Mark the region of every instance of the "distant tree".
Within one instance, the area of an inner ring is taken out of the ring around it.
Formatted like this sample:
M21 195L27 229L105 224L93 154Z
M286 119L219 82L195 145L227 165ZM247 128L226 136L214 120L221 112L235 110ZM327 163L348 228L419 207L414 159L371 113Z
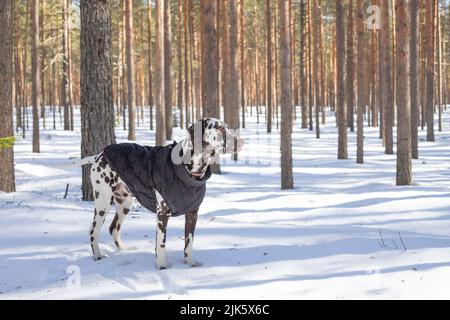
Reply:
M365 71L364 51L366 47L364 21L364 13L363 0L356 0L356 20L357 42L357 65L356 63L357 71L357 163L361 164L364 163L364 114L366 98L365 76L366 70Z
M336 64L337 99L337 111L338 133L338 159L348 159L347 140L347 110L345 106L345 75L344 71L345 63L345 27L344 8L342 0L336 0L336 56L337 54Z
M346 78L346 94L347 116L347 125L353 133L354 129L354 82L355 78L354 73L354 33L353 4L353 0L348 0L348 14L347 37L347 60L346 65L347 69Z
M435 105L434 101L435 87L434 75L435 53L435 37L434 26L435 16L434 9L435 11L434 1L426 1L426 23L425 27L426 59L427 62L426 67L426 114L427 136L427 141L435 141L434 124L434 113Z
M410 70L411 74L410 81L411 107L411 130L412 152L412 158L417 160L419 156L418 143L418 129L420 116L419 103L419 72L418 49L419 27L419 0L410 0L410 13L411 25L410 30L411 34L410 39Z
M112 86L112 71L111 12L111 0L80 0L81 16L81 105L81 156L85 157L98 154L108 145L115 143L114 126L114 112ZM84 201L93 201L93 193L90 181L90 166L83 166L83 183L82 188Z
M383 0L381 9L382 14L381 40L382 47L380 48L383 52L384 61L379 61L383 69L383 77L382 81L383 89L383 121L385 149L385 154L393 154L393 136L394 114L394 101L392 73L392 66L393 68L392 58L391 31L389 19L390 19L389 11L389 0Z
M220 113L218 97L219 88L218 79L218 70L216 34L217 33L216 24L216 1L205 0L201 0L201 17L202 21L201 26L202 42L201 40L202 48L203 88L202 92L203 96L202 102L204 114L205 117L220 117Z
M64 112L64 130L70 130L70 119L69 100L69 65L68 61L69 55L69 10L70 0L63 0L62 20L63 22L62 45L62 57L61 62L62 66L61 89L61 95L60 93L62 107Z
M41 92L40 67L40 39L39 35L40 31L39 26L39 0L32 0L32 9L31 13L32 17L32 95L33 117L33 140L32 147L33 153L40 153L40 123L39 110L41 105L41 101L40 96Z
M135 76L134 53L134 43L133 20L133 7L132 0L125 0L125 25L126 53L127 75L127 81L128 95L127 99L128 103L128 118L129 122L128 135L128 140L136 140L136 135L135 120L136 122L135 107L136 102L135 93Z
M156 121L156 144L162 146L166 144L166 122L165 118L166 114L165 110L164 89L164 13L164 0L155 0L155 15L156 41L155 68L155 83Z
M299 65L300 71L299 69L300 81L300 93L301 115L302 121L301 127L305 129L308 127L307 104L306 105L307 84L305 72L306 63L306 13L305 8L306 4L305 0L301 0L300 3L300 61Z
M12 109L13 59L13 0L2 0L0 3L0 24L1 28L0 37L0 121L0 186L0 192L15 192L14 156L13 146L14 142L13 117Z
M171 47L172 39L171 24L170 1L168 0L164 0L164 24L164 32L163 36L164 40L164 83L164 92L165 114L166 139L171 141L172 137L173 117L172 112L173 108L172 91L172 69L171 71L172 61Z
M266 101L267 113L267 131L269 134L272 130L272 117L273 113L272 108L272 25L272 17L271 0L266 0L266 24L267 32L266 30L267 35L266 42L267 42L266 47L266 66L267 70L266 81L266 91L267 97Z
M285 0L278 0L280 28L279 44L280 70L280 85L281 91L280 102L282 110L281 115L281 189L293 189L294 185L292 167L293 167L292 152L292 118L293 113L292 102L292 79L291 74L292 70L291 57L290 26L290 20L289 9Z

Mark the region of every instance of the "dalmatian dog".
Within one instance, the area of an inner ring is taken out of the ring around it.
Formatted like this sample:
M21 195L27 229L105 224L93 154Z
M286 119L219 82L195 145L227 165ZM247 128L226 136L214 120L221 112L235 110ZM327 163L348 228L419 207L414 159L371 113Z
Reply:
M101 253L99 246L100 231L107 215L114 204L116 205L116 212L109 229L116 246L120 251L126 249L120 235L125 218L132 208L134 196L125 182L120 178L118 173L112 169L103 153L96 156L83 159L77 164L81 165L92 164L90 177L93 188L95 203L94 217L89 232L90 243L94 259L99 260L105 257ZM184 161L184 165L190 175L195 178L200 179L206 174L209 167L217 158L218 154L234 153L242 149L244 141L231 132L226 123L215 118L205 118L193 124L189 129L184 140L179 143L181 156L189 155L189 161ZM157 268L164 269L168 267L165 247L168 221L172 213L163 196L155 189L156 199L156 245L155 250ZM198 209L191 212L185 212L185 240L184 253L185 263L193 267L200 265L193 259L193 246L194 236L198 215Z

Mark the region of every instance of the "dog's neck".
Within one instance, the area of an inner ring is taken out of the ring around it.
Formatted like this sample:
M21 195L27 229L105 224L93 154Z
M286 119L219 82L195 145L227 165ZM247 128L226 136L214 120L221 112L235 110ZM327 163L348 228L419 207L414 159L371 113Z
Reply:
M201 179L205 174L210 164L214 158L213 154L207 153L203 153L203 150L195 150L192 143L189 135L182 141L182 149L183 155L190 155L190 163L184 163L187 169L193 177Z

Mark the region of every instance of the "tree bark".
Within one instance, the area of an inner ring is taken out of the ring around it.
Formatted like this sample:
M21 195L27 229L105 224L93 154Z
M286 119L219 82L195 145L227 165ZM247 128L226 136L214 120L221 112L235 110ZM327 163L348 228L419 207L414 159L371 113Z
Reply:
M290 20L288 7L286 0L278 0L279 9L280 27L279 48L280 64L281 106L282 110L281 115L281 189L293 189L294 185L292 167L293 167L292 154L292 81L291 74L292 70L291 59L290 28Z
M426 41L425 39L426 47L426 59L427 63L426 68L426 114L427 136L427 141L435 141L434 124L434 111L435 107L434 94L435 85L434 80L434 69L435 57L434 42L435 44L434 35L434 6L433 1L426 1Z
M419 0L410 0L410 13L411 25L410 30L411 34L410 39L410 71L411 75L410 80L411 108L411 131L412 153L412 159L419 159L418 140L418 129L420 116L419 103L419 85L418 81L419 77L418 49L419 15Z
M365 70L364 51L366 47L364 24L364 13L363 0L357 0L356 5L357 12L356 13L357 48L357 118L357 164L364 164L364 114L366 98L365 85Z
M266 0L266 15L267 37L266 42L267 40L266 48L267 46L266 59L267 74L266 78L267 102L266 101L267 111L267 132L270 133L272 132L272 118L273 114L272 105L272 49L272 26L271 19L272 21L271 4L271 0Z
M115 143L114 126L114 112L112 88L112 77L113 73L112 62L111 21L111 0L80 0L81 18L81 89L81 156L85 157L99 154L108 145ZM92 187L90 183L90 166L83 166L83 201L93 200Z
M33 128L32 149L33 153L40 153L40 136L39 111L41 103L40 95L41 91L40 84L40 61L39 20L39 0L32 0L32 69L32 95L33 117Z
M127 77L128 96L127 97L129 125L128 132L128 140L136 140L136 132L135 123L136 119L135 108L136 101L135 94L135 76L134 53L134 42L133 23L133 19L132 0L125 0L125 23L126 53Z
M1 122L0 131L0 192L15 192L14 154L12 139L14 138L12 105L13 57L13 0L2 0L0 3L0 25L1 27L0 38L0 124Z
M165 113L166 140L171 140L172 138L173 117L172 90L172 74L171 67L172 63L171 44L172 35L171 28L170 0L164 0L164 63L164 93Z
M155 81L156 91L155 96L156 108L156 144L163 147L166 143L166 123L165 119L166 111L165 113L164 86L164 53L163 55L164 47L164 0L156 0L155 10L156 16L156 42L155 67Z
M60 94L61 98L61 103L63 108L64 114L64 130L70 130L70 114L68 101L69 83L69 71L68 58L69 26L69 0L63 0L63 9L62 14L63 22L62 45L62 54L61 65L62 63L61 92Z
M383 104L384 112L383 116L384 124L385 154L393 154L393 136L394 114L394 98L393 91L392 68L392 50L390 33L389 12L389 0L382 0L382 21L381 38L382 46L384 61L381 61L383 70Z
M410 79L409 69L410 67L410 45L409 41L410 33L409 26L410 24L408 12L409 6L409 0L395 0L396 24L396 52L397 66L396 70L397 74L396 78L397 86L397 97L396 95L398 117L397 126L397 172L396 179L397 185L411 185L412 181L412 172L411 157L412 153L411 134L411 112Z
M202 47L202 67L204 72L202 82L202 102L204 114L203 117L213 117L220 118L220 111L218 97L219 97L218 70L216 35L216 2L208 0L201 0L201 11L202 27L201 31L202 35L202 39L201 43Z
M347 138L347 112L345 104L345 77L344 73L345 61L345 27L344 8L342 0L336 0L336 56L337 54L336 63L336 71L337 75L336 79L337 83L337 111L338 133L338 159L348 159Z
M354 132L354 83L355 79L354 74L354 35L353 12L353 0L349 0L348 5L347 45L347 59L346 88L347 92L346 93L347 117L347 124L351 131Z

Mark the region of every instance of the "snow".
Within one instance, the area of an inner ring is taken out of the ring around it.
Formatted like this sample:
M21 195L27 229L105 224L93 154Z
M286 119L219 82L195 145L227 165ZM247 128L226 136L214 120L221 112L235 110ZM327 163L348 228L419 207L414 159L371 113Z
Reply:
M247 120L247 128L241 131L247 142L237 165L228 158L223 159L223 176L214 175L208 184L207 196L201 209L194 246L194 257L203 265L193 269L183 263L184 217L173 218L169 220L167 248L170 270L156 270L154 252L155 216L136 204L122 228L122 237L129 250L117 251L107 230L114 211L109 216L102 231L101 248L110 257L96 262L91 258L88 230L93 214L93 203L80 201L81 170L67 165L79 156L80 142L79 120L74 132L44 130L41 137L41 154L32 154L30 136L19 140L15 147L17 186L18 192L11 194L0 193L0 299L315 299L361 299L450 298L450 147L449 114L444 115L444 132L436 132L436 143L425 142L425 132L420 132L420 160L413 161L414 185L409 187L395 187L396 156L384 155L378 135L378 128L365 128L365 165L356 165L356 134L349 133L349 161L337 161L337 135L333 116L330 112L322 129L322 139L317 140L314 133L300 128L297 120L293 135L295 190L280 191L279 146L279 133L266 134L264 123L257 124L254 116ZM138 128L138 144L154 144L154 133L147 130L148 122ZM117 136L120 142L126 141L126 132L118 127ZM183 139L183 131L176 127L175 140ZM63 199L67 183L69 187L68 197Z

